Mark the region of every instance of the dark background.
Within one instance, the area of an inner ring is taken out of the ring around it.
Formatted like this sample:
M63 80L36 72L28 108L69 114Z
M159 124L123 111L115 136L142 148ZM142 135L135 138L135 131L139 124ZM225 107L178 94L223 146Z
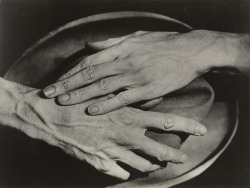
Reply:
M190 25L196 29L204 29L240 33L250 33L250 1L244 0L176 0L102 0L70 0L66 1L50 0L0 0L0 75L2 76L16 59L21 55L23 51L32 45L35 41L44 36L50 31L68 22L87 16L105 12L124 11L145 11L157 13L172 17ZM8 128L0 127L0 187L81 187L84 185L94 183L101 186L104 182L95 182L100 174L84 170L81 162L73 159L57 149L35 140L31 139L19 132ZM250 167L249 110L249 84L243 79L240 83L241 88L238 93L240 98L240 122L239 129L233 141L229 147L217 161L206 171L196 178L176 187L235 187L239 188L244 187L250 187ZM116 182L116 180L108 177L110 181ZM96 178L90 177L94 174ZM66 162L70 160L70 165Z

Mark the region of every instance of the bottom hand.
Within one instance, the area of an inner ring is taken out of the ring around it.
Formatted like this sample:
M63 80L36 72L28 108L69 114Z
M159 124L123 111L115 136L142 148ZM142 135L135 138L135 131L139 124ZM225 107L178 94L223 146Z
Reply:
M9 93L14 105L14 116L17 120L17 123L9 122L13 127L17 128L31 137L40 139L50 144L61 148L66 152L79 159L85 160L99 170L105 173L123 179L129 178L129 173L120 167L116 162L120 161L142 172L149 172L161 167L153 164L149 161L134 153L133 149L158 159L160 161L168 161L177 163L181 163L185 161L186 157L181 151L156 142L143 135L148 128L158 129L168 131L180 131L195 135L202 135L206 133L206 128L198 122L172 114L166 114L155 112L145 112L137 109L126 107L117 110L104 115L92 116L86 114L86 108L90 105L103 100L107 100L108 97L92 100L78 105L70 106L60 106L56 105L53 99L43 99L38 96L41 91L19 85L16 85L15 90L11 89ZM9 81L8 84L14 84Z

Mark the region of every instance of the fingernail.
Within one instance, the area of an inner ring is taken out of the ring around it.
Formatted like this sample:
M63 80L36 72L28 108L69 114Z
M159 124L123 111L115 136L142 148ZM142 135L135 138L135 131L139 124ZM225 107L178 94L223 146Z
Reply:
M52 86L49 86L43 89L44 94L48 97L54 94L55 92L55 86L51 85Z
M88 111L90 114L94 114L98 112L99 110L100 109L96 106L92 106L88 108Z
M170 115L166 115L165 118L165 125L164 125L166 129L167 129L171 128L174 124L174 120L172 116Z
M180 162L183 163L187 160L187 157L184 153L180 159Z
M65 102L69 100L70 96L68 93L64 93L66 94L59 95L58 98L59 102Z
M204 126L199 126L197 129L197 135L203 135L207 133L207 128Z
M108 98L110 99L116 96L113 94L108 94Z

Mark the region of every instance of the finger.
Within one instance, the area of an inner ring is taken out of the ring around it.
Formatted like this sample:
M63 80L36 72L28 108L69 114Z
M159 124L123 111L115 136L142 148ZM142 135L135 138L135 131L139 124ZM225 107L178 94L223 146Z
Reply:
M69 77L59 81L51 85L46 87L43 91L46 96L46 97L51 98L59 95L68 91L70 91L89 84L93 83L99 79L114 75L122 72L123 69L119 68L119 66L124 66L121 64L119 64L115 62L110 62L99 65L96 65L88 67Z
M63 94L58 96L58 102L63 105L77 104L78 103L86 101L90 99L108 94L131 84L129 78L124 76L115 76L113 77L105 78L89 86L73 91Z
M141 120L139 125L138 123L138 126L140 126L144 128L156 128L169 131L174 131L183 132L194 135L199 136L206 134L207 130L205 126L198 122L194 120L184 117L172 114L168 114L157 112L145 112L145 111L140 113L138 118Z
M116 177L121 179L126 180L128 179L130 175L129 172L126 171L118 165L113 161L103 161L102 164L103 167L104 165L104 168L99 168L98 170L102 172L111 176Z
M133 37L139 36L146 33L146 31L137 31L137 32L130 34L120 37L115 38L111 38L104 41L92 42L90 42L86 43L86 47L90 48L96 51L98 51L106 49L112 47L112 46L125 40L126 39Z
M83 153L79 150L73 147L76 157L82 160L86 160L88 163L94 167L99 171L106 174L125 180L129 178L130 174L115 163L115 161L108 160L102 159L96 156L91 154Z
M107 100L114 97L116 95L112 94L108 94L108 95L94 99L87 101L84 103L83 102L84 106L89 106L96 103L106 100Z
M143 87L137 87L139 88L134 88L120 93L114 97L108 100L97 103L88 107L88 112L92 115L96 115L103 114L128 105L133 103L138 102L142 100L147 100L146 95L143 95L146 93L146 89Z
M148 172L153 171L160 168L160 166L158 165L153 165L152 163L145 159L137 155L131 151L123 149L117 148L109 148L104 151L111 157L116 159L113 160L117 160L129 165L130 166L142 172Z
M160 161L167 161L175 163L182 163L186 161L187 157L182 151L172 148L166 145L164 145L154 141L151 139L145 136L143 136L143 138L137 140L137 145L136 147L141 151L146 154L156 158Z
M119 51L115 48L110 48L105 50L104 50L97 53L84 58L83 60L82 60L74 67L69 71L62 75L58 80L61 80L67 78L88 67L95 65L101 64L106 62L110 62L114 60L118 57Z
M159 97L161 98L154 99L146 102L141 105L140 106L141 109L150 109L155 107L161 103L163 99L163 97Z

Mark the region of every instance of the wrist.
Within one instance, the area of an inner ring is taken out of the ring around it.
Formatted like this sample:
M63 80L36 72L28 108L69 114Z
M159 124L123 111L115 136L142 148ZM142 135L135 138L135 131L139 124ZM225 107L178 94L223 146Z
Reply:
M209 31L204 31L202 32L206 32L206 40L214 41L210 47L207 51L207 56L203 56L208 60L203 60L206 62L203 70L208 71L212 69L213 70L219 70L228 73L235 73L240 72L242 73L249 72L249 68L248 64L250 59L248 51L249 51L249 35L238 34L230 33L219 32Z
M11 126L11 125L13 122L13 117L15 113L15 109L17 100L14 87L15 88L13 83L8 81L1 78L0 79L0 92L1 96L0 105L1 106L0 111L0 124L2 125Z
M31 88L14 83L0 78L0 90L2 98L0 102L1 103L0 118L0 124L14 128L22 132L30 137L37 139L42 140L52 145L57 145L57 140L53 136L53 130L48 127L43 120L43 114L40 113L39 109L41 106L40 104L42 99L38 96L39 90L35 90Z

